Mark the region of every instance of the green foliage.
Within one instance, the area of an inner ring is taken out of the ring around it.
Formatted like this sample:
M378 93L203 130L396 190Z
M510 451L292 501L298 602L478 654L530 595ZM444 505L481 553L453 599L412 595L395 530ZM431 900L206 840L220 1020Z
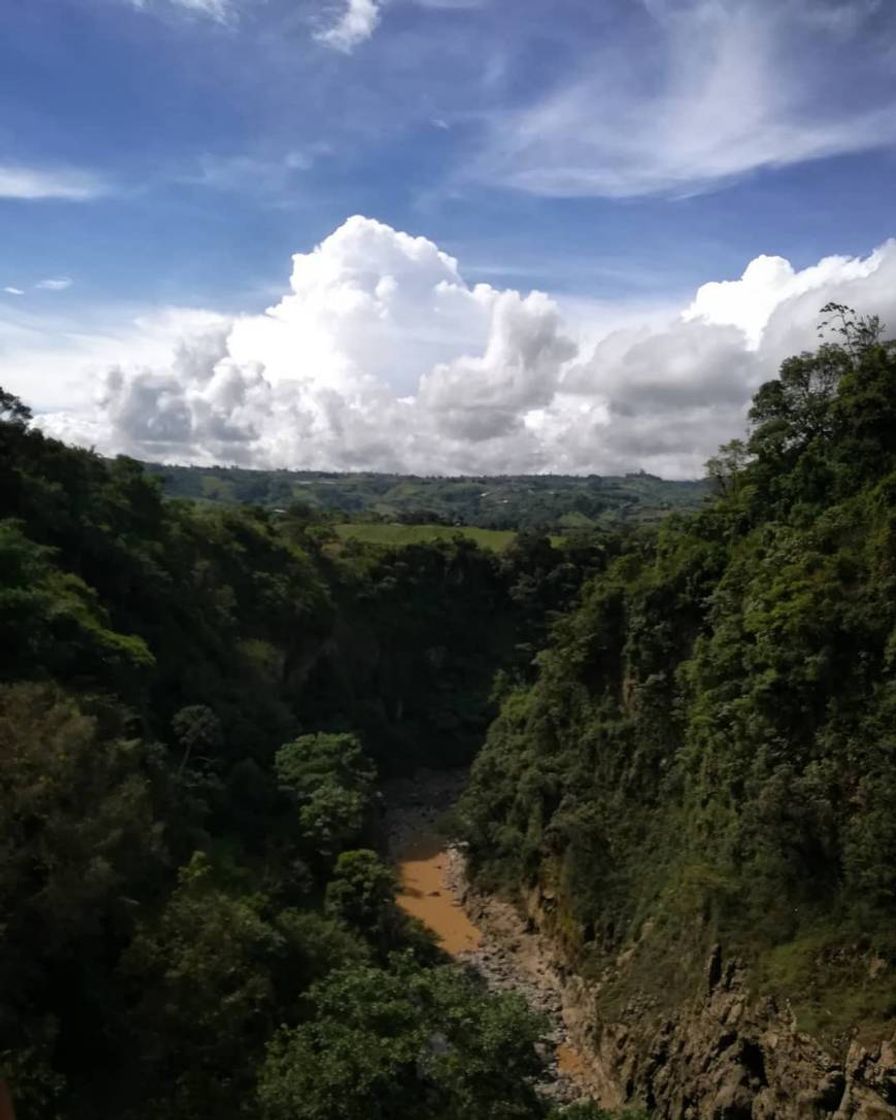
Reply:
M275 769L283 787L293 795L297 804L299 825L304 839L317 854L328 859L360 839L370 816L375 769L364 755L359 741L353 734L320 734L303 736L279 749L275 759Z
M556 929L586 969L603 970L626 948L627 965L603 991L604 1014L613 1015L638 988L668 1006L690 991L715 940L744 954L779 994L812 1009L810 1021L841 1037L861 1019L887 1022L896 1009L889 995L865 999L870 967L888 977L896 961L893 801L896 754L893 676L896 624L896 346L880 342L879 326L834 308L843 340L784 362L779 379L762 386L754 401L749 444L729 443L709 465L717 502L691 517L668 519L658 530L629 536L583 592L578 607L556 625L533 687L509 692L479 757L460 813L477 873L484 882L511 890L538 887L545 892ZM800 968L766 967L821 930L825 951L800 955ZM838 955L860 963L825 990L824 979Z
M138 636L118 633L110 628L108 615L98 603L96 595L76 574L58 571L52 563L52 551L28 539L15 521L0 521L0 625L9 639L0 655L0 666L11 672L48 670L60 675L107 676L126 688L131 679L138 679L154 666L154 659L145 642Z
M11 393L0 388L0 423L19 428L24 427L32 418L31 410L18 398Z
M313 1012L306 993L336 969L345 977L375 961L392 977L389 952L402 947L419 963L401 965L402 987L439 955L429 940L394 908L392 873L359 844L377 842L376 768L361 741L385 773L456 760L471 754L493 712L492 679L499 664L518 675L543 627L539 595L526 581L527 564L563 571L549 597L554 605L573 596L595 553L586 541L576 551L512 549L502 558L459 536L398 549L347 542L338 551L309 504L291 503L285 512L169 501L139 464L66 447L29 427L28 408L6 393L0 399L0 1073L11 1079L19 1120L82 1120L98 1116L203 1120L253 1115L257 1074L276 1029L297 1030ZM470 988L466 1012L485 1029L493 1013L486 993ZM482 1038L481 1109L491 1100Z
M121 713L100 702L79 704L54 685L19 684L0 687L0 992L0 1049L16 1086L19 1116L46 1117L64 1089L66 1072L76 1066L87 1076L111 1056L101 1024L117 998L108 971L119 949L132 933L139 904L151 898L165 872L164 829L154 813L155 760L142 743L128 736Z
M381 862L374 851L367 850L340 852L331 879L327 885L325 899L325 912L359 931L382 949L394 947L398 943L401 924L394 898L397 886L397 880L392 870Z
M139 1114L150 1116L163 1106L179 1118L226 1115L232 1111L231 1099L240 1098L252 1081L252 1070L246 1063L247 1056L257 1052L274 1025L273 961L284 949L281 934L264 916L264 900L261 896L235 895L214 883L209 859L198 852L180 873L179 882L157 919L141 927L121 963L123 977L138 999L130 1020L139 1059L136 1066L145 1081Z
M272 898L260 893L248 893L242 880L198 851L179 872L177 885L158 912L142 921L119 966L119 981L134 1003L127 1019L127 1052L123 1062L123 1087L129 1103L118 1106L129 1116L150 1118L162 1111L181 1120L238 1115L252 1094L266 1043L279 1025L301 1017L301 992L336 968L363 965L367 948L342 927L313 911L277 908Z
M20 1118L208 1120L212 1117L536 1120L548 1111L534 1093L539 1026L514 998L491 998L466 974L444 965L394 908L392 874L376 858L376 776L470 760L496 714L459 813L477 876L507 890L538 888L556 932L584 968L602 975L601 1012L612 1017L641 989L658 1011L689 994L714 940L752 960L757 981L792 1001L802 1022L845 1035L893 1020L896 898L896 737L896 348L880 341L879 325L830 308L840 341L794 358L755 397L749 442L725 446L710 467L716 501L653 526L638 524L662 503L694 506L695 488L668 488L641 474L622 480L501 479L493 501L481 480L428 480L438 522L520 530L500 554L459 535L392 548L349 539L337 545L313 509L325 489L334 507L420 521L420 481L368 476L306 479L226 471L200 474L209 502L170 501L139 464L68 448L29 427L27 409L7 394L0 405L0 1063L14 1081ZM255 501L309 480L275 512L223 503L257 486ZM561 542L534 530L562 520Z
M0 965L4 995L7 1001L40 962L34 951L54 957L90 937L102 937L104 921L127 921L129 903L124 894L152 874L151 861L162 858L162 829L153 819L148 761L141 743L125 737L116 713L90 715L52 685L22 684L0 687L0 817L4 827L0 843L0 925L7 943Z
M545 610L560 611L573 600L586 574L605 564L604 535L580 535L560 548L552 548L546 537L526 534L499 557L461 537L385 551L356 544L340 553L331 570L338 617L331 642L322 652L309 675L305 692L306 716L319 725L358 729L383 774L407 771L417 765L457 765L470 760L496 710L493 685L500 667L510 679L530 678L534 652L542 642L550 620Z
M310 991L312 1014L308 1023L280 1033L271 1044L259 1082L259 1102L264 1120L383 1120L521 1120L543 1116L543 1109L531 1085L540 1068L535 1047L541 1028L518 996L483 998L478 982L450 966L421 970L411 962L397 960L389 971L372 967L335 973Z

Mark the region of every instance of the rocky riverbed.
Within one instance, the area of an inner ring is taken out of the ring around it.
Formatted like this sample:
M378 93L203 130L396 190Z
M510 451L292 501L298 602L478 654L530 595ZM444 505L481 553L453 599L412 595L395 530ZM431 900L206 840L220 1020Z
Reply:
M562 977L551 961L540 938L508 903L472 892L466 879L464 852L441 837L438 828L440 818L454 805L466 779L465 772L424 772L413 779L391 782L385 789L387 844L401 881L398 904L428 926L458 963L474 969L494 991L516 991L549 1025L544 1052L548 1073L542 1092L559 1101L570 1102L591 1094L586 1064L570 1041L564 1017Z
M705 982L668 1017L657 1016L647 1000L632 1000L620 1018L604 1022L598 1011L598 990L567 967L556 943L551 940L550 899L535 888L519 908L469 887L463 850L449 845L439 833L438 821L455 803L467 778L463 772L418 774L413 781L393 782L384 790L389 850L403 882L398 902L428 925L459 964L475 969L493 990L519 992L551 1025L545 1053L549 1072L542 1091L562 1102L590 1097L609 1110L645 1101L656 1120L896 1120L896 1038L872 1045L854 1040L845 1055L832 1058L816 1040L798 1030L794 1017L771 997L754 991L742 963L716 946L708 959ZM616 963L617 973L628 967L624 954Z

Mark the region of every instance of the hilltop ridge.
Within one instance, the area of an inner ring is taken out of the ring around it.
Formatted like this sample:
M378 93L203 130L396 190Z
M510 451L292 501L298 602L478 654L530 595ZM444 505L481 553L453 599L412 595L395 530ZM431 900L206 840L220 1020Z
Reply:
M145 463L146 471L161 478L166 496L223 504L247 503L281 509L299 501L315 510L348 518L465 525L490 529L561 529L654 521L669 513L697 508L710 491L706 480L666 480L642 471L621 476L527 475L428 477L374 472L347 473L295 470L260 470L241 467L186 466Z

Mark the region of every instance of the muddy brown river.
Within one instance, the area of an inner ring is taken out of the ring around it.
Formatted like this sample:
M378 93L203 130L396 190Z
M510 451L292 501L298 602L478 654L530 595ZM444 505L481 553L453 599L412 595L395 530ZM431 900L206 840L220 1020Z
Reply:
M459 901L445 882L446 857L445 840L435 834L424 834L407 842L399 857L398 867L400 882L400 892L397 897L398 906L430 928L446 952L454 956L477 948L481 941L481 933L470 920Z
M446 878L448 856L444 838L433 832L423 832L404 841L396 855L400 886L396 901L403 910L423 923L436 937L443 949L454 958L480 948L483 938L481 931L470 919ZM580 1054L566 1042L560 1042L555 1049L558 1073L573 1082L579 1081L586 1066Z

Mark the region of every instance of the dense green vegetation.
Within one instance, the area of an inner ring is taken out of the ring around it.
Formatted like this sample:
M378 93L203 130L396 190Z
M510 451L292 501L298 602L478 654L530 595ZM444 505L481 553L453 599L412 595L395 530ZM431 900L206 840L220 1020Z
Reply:
M603 528L654 521L670 512L697 508L708 491L704 481L667 481L642 472L619 477L581 476L526 476L431 478L371 473L343 474L319 472L147 464L146 469L162 477L166 495L212 503L247 503L285 509L296 501L343 521L369 520L418 525L472 526L485 529L558 531L595 525Z
M705 510L628 538L612 563L588 585L580 604L557 626L534 685L511 691L476 763L462 813L479 879L509 890L539 888L556 928L583 967L612 977L602 988L603 1013L612 1017L636 991L648 992L660 1014L690 992L714 941L752 961L754 982L790 998L801 1025L837 1040L857 1026L872 1033L896 1016L896 736L896 345L881 343L879 326L834 307L842 341L790 359L753 400L750 441L729 443L709 465L718 498ZM611 967L625 949L625 968Z
M30 427L27 408L6 393L0 399L0 1029L0 1076L11 1081L20 1120L171 1117L175 1120L344 1116L541 1118L546 1110L531 1088L540 1063L532 1044L542 1028L511 998L488 997L478 984L443 966L431 942L394 907L392 873L379 859L378 775L469 759L493 713L493 678L525 679L551 615L568 605L586 573L605 561L600 540L554 548L544 538L522 535L500 556L460 537L393 550L350 540L335 551L299 506L277 516L260 509L168 501L138 463L67 448Z

